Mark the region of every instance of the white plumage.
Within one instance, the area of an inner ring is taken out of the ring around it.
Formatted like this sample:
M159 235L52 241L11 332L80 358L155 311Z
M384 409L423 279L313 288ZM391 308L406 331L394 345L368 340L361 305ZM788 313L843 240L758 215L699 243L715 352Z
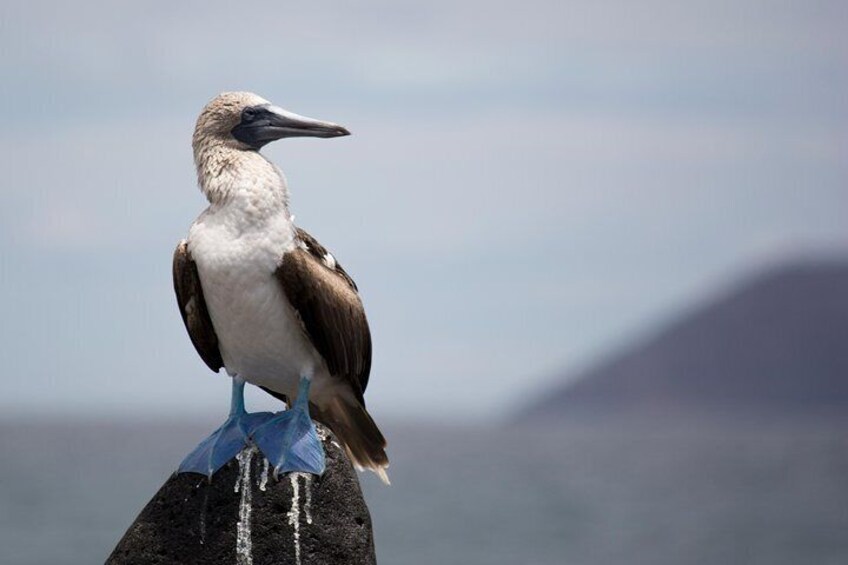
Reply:
M265 386L294 398L300 376L313 377L312 396L319 396L327 388L326 367L304 332L296 313L289 303L274 275L284 253L294 248L294 227L284 203L288 200L286 182L273 165L255 152L252 166L240 169L248 172L247 178L232 177L231 197L219 204L212 204L194 223L189 232L188 247L197 265L210 315L213 322L227 373L238 376L257 386ZM253 171L269 167L277 174L259 175L260 183Z

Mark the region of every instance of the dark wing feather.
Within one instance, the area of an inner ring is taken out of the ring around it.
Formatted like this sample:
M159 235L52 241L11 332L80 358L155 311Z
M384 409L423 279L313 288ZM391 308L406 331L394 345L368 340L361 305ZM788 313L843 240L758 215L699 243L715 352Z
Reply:
M307 251L320 262L324 263L324 258L331 253L310 234L301 228L296 228L296 239L303 243ZM344 279L345 283L355 292L358 292L358 288L354 281L339 263L334 258L334 265L331 270Z
M216 372L224 365L218 345L218 340L208 311L196 265L192 258L185 241L182 241L175 250L173 261L173 275L175 292L182 317L190 338L198 353L209 368Z
M298 229L297 236L302 245L285 254L275 274L281 283L286 296L300 317L306 332L315 347L325 360L331 375L347 380L359 400L364 403L362 395L367 385L371 364L371 336L364 309L353 280L333 259L330 266L325 260L328 251L305 231Z

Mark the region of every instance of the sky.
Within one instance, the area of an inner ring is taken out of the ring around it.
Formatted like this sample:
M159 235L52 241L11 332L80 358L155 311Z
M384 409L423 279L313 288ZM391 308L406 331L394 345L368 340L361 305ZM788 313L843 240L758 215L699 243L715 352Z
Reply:
M125 417L226 414L229 394L227 379L209 372L188 341L174 300L170 273L173 249L206 204L196 185L189 140L202 105L223 90L250 90L294 112L343 124L354 134L338 140L283 139L263 151L287 173L296 221L332 250L360 287L374 336L374 363L366 399L375 418L484 422L503 419L560 380L654 328L689 304L767 264L810 254L848 252L848 5L838 1L567 2L560 0L387 2L63 2L11 0L0 5L0 288L0 363L3 369L0 409L5 415ZM274 407L261 393L250 393L249 409Z

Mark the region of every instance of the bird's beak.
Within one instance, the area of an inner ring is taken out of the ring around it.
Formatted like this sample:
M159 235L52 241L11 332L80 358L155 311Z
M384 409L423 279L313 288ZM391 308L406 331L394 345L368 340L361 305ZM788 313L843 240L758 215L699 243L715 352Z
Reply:
M317 120L299 115L269 104L246 108L243 112L241 121L232 131L232 135L237 139L257 149L272 141L288 137L313 137L330 138L351 135L347 129L335 123Z

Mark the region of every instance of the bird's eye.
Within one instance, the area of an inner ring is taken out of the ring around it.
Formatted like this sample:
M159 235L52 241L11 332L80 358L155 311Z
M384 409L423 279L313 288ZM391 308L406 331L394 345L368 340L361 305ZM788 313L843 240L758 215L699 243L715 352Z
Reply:
M249 121L254 119L256 115L256 111L252 108L245 108L243 111L242 116L243 120L248 121Z

